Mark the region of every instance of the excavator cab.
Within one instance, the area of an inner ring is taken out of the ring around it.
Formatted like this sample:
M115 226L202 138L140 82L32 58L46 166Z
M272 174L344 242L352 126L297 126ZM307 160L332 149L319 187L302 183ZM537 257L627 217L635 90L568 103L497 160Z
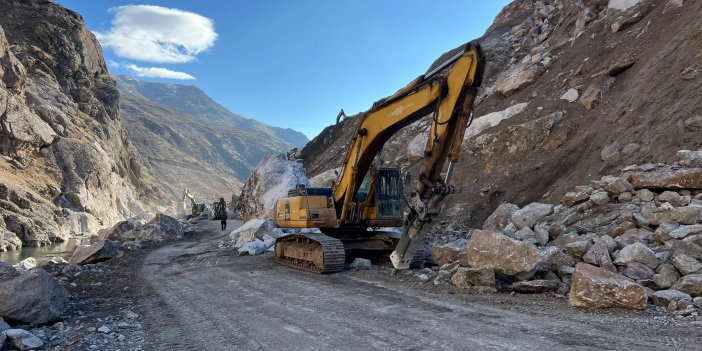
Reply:
M401 173L398 168L382 168L378 170L378 178L375 191L376 195L376 206L378 210L378 218L401 218L403 215L403 210Z
M356 197L359 211L363 215L354 214L352 221L355 219L362 224L373 226L399 226L403 215L402 186L402 182L400 169L396 167L379 167L371 166L358 191Z

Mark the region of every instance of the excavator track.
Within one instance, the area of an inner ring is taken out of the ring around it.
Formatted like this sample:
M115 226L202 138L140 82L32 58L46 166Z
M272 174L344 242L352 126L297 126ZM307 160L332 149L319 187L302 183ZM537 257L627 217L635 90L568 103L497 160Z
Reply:
M319 273L332 273L344 270L345 258L345 252L343 244L340 240L334 238L323 234L313 233L300 233L278 238L275 245L275 252L277 261L282 264L299 269Z

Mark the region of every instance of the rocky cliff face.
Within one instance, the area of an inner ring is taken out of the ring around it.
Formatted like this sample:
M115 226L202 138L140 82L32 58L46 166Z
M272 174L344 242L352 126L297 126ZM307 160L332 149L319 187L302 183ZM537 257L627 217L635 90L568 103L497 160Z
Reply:
M137 94L154 103L193 117L201 122L214 126L227 125L242 129L246 129L263 133L281 142L288 144L288 148L301 147L305 145L308 140L306 136L300 132L287 128L272 127L256 120L251 119L235 114L209 97L205 92L194 86L188 85L147 82L125 76L119 76L115 78L120 82L120 91L124 94Z
M633 163L660 162L672 158L678 149L698 149L702 144L700 133L702 102L697 96L702 84L702 40L702 2L677 0L585 1L516 0L504 9L479 41L484 49L487 62L486 75L475 108L476 119L467 131L459 166L454 176L454 184L463 191L451 197L442 215L455 230L463 226L478 227L500 203L510 202L522 205L535 201L558 202L567 190ZM345 151L355 129L356 119L352 118L321 133L301 152L310 177L340 165L339 150ZM414 171L412 164L421 154L421 147L429 121L425 119L406 128L386 145L383 158L386 163L400 165Z
M90 233L143 211L139 198L153 197L153 190L143 186L144 175L140 160L129 140L120 117L117 92L114 82L108 73L98 42L85 26L80 16L50 1L19 1L1 0L0 4L3 14L0 18L0 148L3 158L0 162L0 231L0 250L16 247L20 240L24 245L35 246L65 239L70 236Z

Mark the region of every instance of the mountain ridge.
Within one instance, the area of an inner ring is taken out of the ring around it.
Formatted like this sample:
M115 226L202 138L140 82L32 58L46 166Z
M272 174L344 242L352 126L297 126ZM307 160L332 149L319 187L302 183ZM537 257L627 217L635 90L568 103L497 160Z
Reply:
M183 95L193 92L199 95L205 93L194 86L184 89L176 84L148 83L148 89L143 89L142 81L132 77L116 76L117 89L120 93L120 104L124 121L129 130L129 137L145 160L158 176L158 182L174 199L178 200L184 188L188 188L201 201L211 202L220 197L230 198L232 193L237 192L251 171L265 154L285 152L291 148L290 144L270 134L270 130L263 128L248 128L236 125L227 120L221 119L215 122L195 112L191 114L182 112L167 104L177 100L188 100ZM140 90L150 93L145 97ZM191 105L190 111L199 110ZM204 101L212 99L205 95ZM159 100L153 97L168 97ZM248 120L242 118L245 126ZM150 100L149 95L157 101Z
M236 127L261 131L280 139L289 144L291 148L302 147L308 142L308 138L302 133L289 128L271 126L257 120L244 117L233 112L214 100L201 89L196 86L171 83L161 83L144 81L130 76L113 74L112 76L117 82L129 87L131 93L137 93L152 102L208 122L220 122L229 123Z

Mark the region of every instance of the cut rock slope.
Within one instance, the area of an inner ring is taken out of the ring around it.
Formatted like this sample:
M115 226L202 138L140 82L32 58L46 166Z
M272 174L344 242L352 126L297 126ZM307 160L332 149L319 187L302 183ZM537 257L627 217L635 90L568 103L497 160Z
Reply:
M534 201L557 202L570 188L634 163L664 162L679 149L698 149L702 144L699 134L702 129L702 102L696 94L702 87L702 29L699 15L702 5L699 1L642 0L626 2L633 7L621 6L621 2L589 1L516 0L505 8L482 37L477 40L482 46L487 64L483 85L475 105L476 121L469 127L452 183L463 191L450 197L442 216L458 232L480 225L503 201L523 205ZM359 119L355 117L327 128L300 152L310 177L340 166ZM383 162L408 167L410 172L416 171L415 161L430 121L425 119L403 129L383 148Z
M71 236L92 233L103 227L142 212L145 200L156 198L157 191L146 185L149 176L129 139L120 117L117 90L109 74L98 42L85 26L80 16L50 1L19 1L1 0L0 5L4 12L0 19L0 151L0 163L0 250L17 248L18 244L37 246L63 240Z

